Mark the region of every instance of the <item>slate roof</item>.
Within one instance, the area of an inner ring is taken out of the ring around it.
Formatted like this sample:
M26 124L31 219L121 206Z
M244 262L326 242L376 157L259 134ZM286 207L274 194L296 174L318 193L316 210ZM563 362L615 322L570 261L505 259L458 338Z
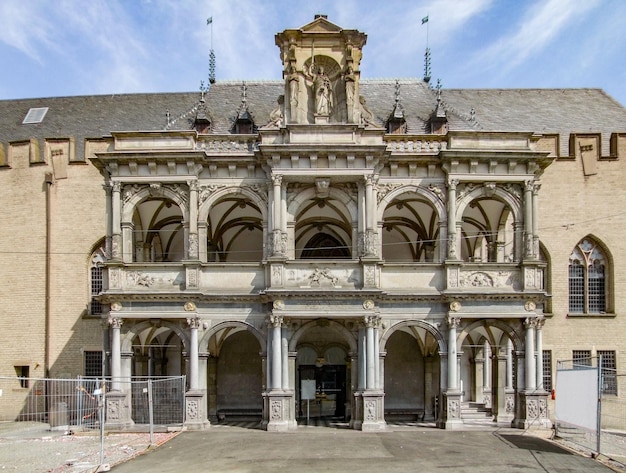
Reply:
M501 131L519 131L561 134L561 154L567 154L569 133L602 133L603 155L608 155L610 134L614 132L626 132L626 109L600 89L443 89L441 97L447 112L450 130ZM155 93L41 98L0 101L0 142L4 143L35 138L74 137L81 153L83 139L108 136L111 131L143 131L173 129L190 129L200 97L199 92L184 93ZM399 97L404 109L408 134L421 134L427 132L427 122L436 105L436 92L419 79L399 80ZM241 82L218 82L212 85L206 96L206 105L212 124L212 133L230 133L242 102ZM257 127L268 123L271 111L276 107L278 96L284 93L282 81L247 81L246 100L249 111ZM366 98L366 104L381 125L389 118L395 104L396 80L360 80L360 94ZM31 107L50 107L42 123L22 125L22 121ZM169 110L169 122L166 114Z

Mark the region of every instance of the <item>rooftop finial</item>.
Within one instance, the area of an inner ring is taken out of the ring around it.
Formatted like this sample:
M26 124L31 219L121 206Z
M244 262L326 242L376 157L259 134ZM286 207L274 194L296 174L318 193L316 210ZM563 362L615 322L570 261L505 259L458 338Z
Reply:
M209 69L209 84L214 84L216 80L215 75L215 55L212 44L213 40L213 26L212 28L213 21L211 16L207 20L207 25L210 26L211 33L210 46Z
M422 25L426 24L427 31L426 36L426 48L424 58L425 58L424 71L424 76L423 80L428 84L431 78L431 54L430 49L428 44L429 28L429 15L423 17L421 21Z

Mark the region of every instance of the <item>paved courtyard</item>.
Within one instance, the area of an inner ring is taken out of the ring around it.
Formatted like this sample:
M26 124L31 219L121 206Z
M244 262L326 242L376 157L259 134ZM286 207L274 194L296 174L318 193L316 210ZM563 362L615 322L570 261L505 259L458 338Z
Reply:
M161 473L178 472L293 472L381 472L388 473L416 471L425 472L453 471L457 473L470 472L492 473L513 472L537 473L568 472L611 472L611 468L591 458L575 454L555 443L514 429L489 429L458 431L447 431L430 428L407 428L390 426L388 431L377 433L367 433L338 428L303 426L293 433L274 433L248 428L216 425L206 431L182 433L157 449L113 468L114 473L157 471Z

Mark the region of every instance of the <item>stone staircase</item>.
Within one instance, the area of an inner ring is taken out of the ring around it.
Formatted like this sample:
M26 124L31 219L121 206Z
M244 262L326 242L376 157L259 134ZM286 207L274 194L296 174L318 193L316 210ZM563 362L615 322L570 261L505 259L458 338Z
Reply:
M493 417L491 408L486 407L484 403L472 402L461 402L461 413L460 413L463 423L468 424L476 424L493 423Z

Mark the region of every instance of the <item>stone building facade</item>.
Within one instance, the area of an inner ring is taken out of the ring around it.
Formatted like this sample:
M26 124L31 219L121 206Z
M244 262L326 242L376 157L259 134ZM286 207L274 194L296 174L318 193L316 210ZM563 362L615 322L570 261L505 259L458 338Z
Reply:
M467 403L483 404L495 422L520 427L548 428L552 417L550 391L556 360L602 353L618 368L626 361L620 310L626 306L623 273L626 268L622 202L626 200L626 109L599 90L440 90L420 80L361 80L360 65L367 35L337 26L320 15L310 24L275 35L284 68L282 82L214 83L206 94L149 94L0 101L0 183L3 192L0 333L3 348L0 375L71 377L105 372L113 378L107 408L110 422L124 426L133 423L131 395L122 381L134 376L187 375L186 425L199 429L225 418L256 415L268 431L291 430L303 416L334 416L360 430L384 430L387 420L405 418L435 421L442 428L460 427L469 417ZM624 388L616 382L614 395L621 396Z

